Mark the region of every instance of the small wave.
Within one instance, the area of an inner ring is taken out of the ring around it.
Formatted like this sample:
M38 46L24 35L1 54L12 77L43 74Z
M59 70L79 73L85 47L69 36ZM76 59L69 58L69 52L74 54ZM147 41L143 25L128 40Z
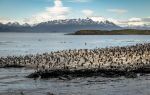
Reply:
M0 80L11 79L11 78L15 78L17 76L3 76L5 77L0 77Z
M5 45L10 44L15 42L12 41L0 41L0 45Z
M0 43L15 43L12 41L0 41Z

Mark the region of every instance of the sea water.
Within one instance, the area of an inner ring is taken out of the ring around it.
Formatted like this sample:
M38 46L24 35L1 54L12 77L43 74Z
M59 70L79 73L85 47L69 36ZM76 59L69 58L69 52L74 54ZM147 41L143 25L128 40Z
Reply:
M39 79L35 80L33 79L29 79L24 76L26 76L31 73L35 71L31 69L21 68L15 69L17 68L0 68L0 95L48 95L48 93L52 93L58 95L150 95L150 74L144 75L140 75L139 74L137 78L130 78L120 77L110 78L100 77L76 78L69 80L61 80L56 78L50 79ZM55 51L69 49L87 49L102 48L116 46L122 46L133 45L139 43L145 43L150 42L150 36L142 35L89 35L85 36L69 35L64 35L64 33L0 33L0 56L3 57L15 55L16 56L30 54L34 54Z
M87 49L102 48L116 46L121 46L132 45L138 43L143 43L150 42L150 36L148 35L63 35L66 33L0 33L0 56L17 55L33 54L40 53L55 51L61 50L72 49Z

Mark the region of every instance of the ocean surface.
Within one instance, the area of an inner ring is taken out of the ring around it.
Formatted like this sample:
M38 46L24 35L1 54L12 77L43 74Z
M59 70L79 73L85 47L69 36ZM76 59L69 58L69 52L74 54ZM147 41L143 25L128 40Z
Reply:
M130 45L138 43L141 43L150 42L150 36L140 35L86 35L88 36L82 35L64 35L64 33L0 33L0 56L17 55L33 54L47 52L60 50L69 49L82 49L86 48L91 49L98 48L102 48L114 46L123 46Z
M76 78L71 80L49 79L44 79L46 80L40 79L36 80L32 79L30 79L24 77L31 73L35 71L31 69L21 68L17 69L15 68L3 69L5 68L0 68L0 95L48 95L48 93L53 93L57 95L150 95L150 74L144 75L140 75L139 74L137 78L128 78L122 77L110 78L98 77L80 78ZM55 51L67 49L87 49L102 48L116 46L120 46L133 45L139 43L145 43L150 42L150 36L142 35L95 35L90 36L90 35L86 36L64 35L64 33L57 33L59 34L53 33L0 33L0 56L3 57L15 55L18 56L20 55L31 54L41 53Z

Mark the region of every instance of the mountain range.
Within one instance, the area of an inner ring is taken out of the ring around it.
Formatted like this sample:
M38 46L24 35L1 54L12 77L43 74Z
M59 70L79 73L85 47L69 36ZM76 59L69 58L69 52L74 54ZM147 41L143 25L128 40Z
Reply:
M34 25L30 25L26 23L26 24L21 25L17 22L13 23L8 22L10 23L4 24L0 23L0 32L74 32L80 30L115 30L122 29L121 27L117 25L112 22L108 21L109 20L99 22L97 21L93 21L92 19L88 18L84 19L70 19L60 20L56 20L44 22L37 24Z
M4 24L0 23L0 32L53 32L57 33L62 32L75 32L81 30L114 30L129 29L146 30L150 30L150 26L146 25L140 26L131 26L121 27L115 24L114 23L107 20L103 21L94 21L91 19L90 18L82 19L78 18L80 19L71 19L59 20L55 20L44 22L39 23L37 24L31 25L27 23L26 23L22 25L17 22L12 23L10 22L6 24Z

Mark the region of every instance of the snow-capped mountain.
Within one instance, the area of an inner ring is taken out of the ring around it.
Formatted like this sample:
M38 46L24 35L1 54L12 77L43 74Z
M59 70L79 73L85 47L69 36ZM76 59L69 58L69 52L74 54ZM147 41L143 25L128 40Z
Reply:
M17 22L15 23L0 24L0 32L74 32L80 30L87 30L85 29L90 30L115 30L120 29L122 28L118 26L111 22L107 20L103 21L93 21L92 19L88 18L84 19L70 19L60 20L56 20L44 22L34 25L30 25L26 23L26 24L21 25L18 23Z
M60 20L56 20L45 22L43 22L37 25L45 24L54 25L60 25L58 24L64 25L69 24L72 25L70 24L77 25L87 25L100 24L112 25L116 25L114 23L107 21L109 20L101 21L94 21L91 19L90 18L82 19L78 18L80 19L70 19Z

